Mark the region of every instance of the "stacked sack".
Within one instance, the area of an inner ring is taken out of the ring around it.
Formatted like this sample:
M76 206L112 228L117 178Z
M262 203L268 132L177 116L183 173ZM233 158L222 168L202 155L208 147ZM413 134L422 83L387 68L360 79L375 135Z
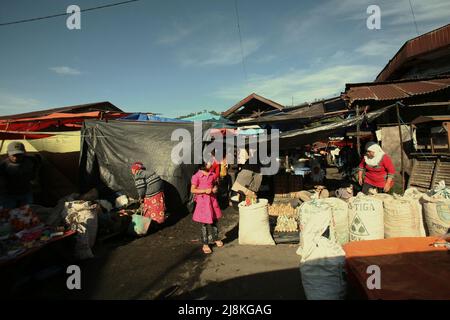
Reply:
M76 259L85 259L94 257L91 250L95 243L98 229L98 213L100 209L99 205L93 202L79 200L81 201L73 201L65 202L65 206L62 212L62 216L71 229L77 232L76 238L75 253Z
M330 239L341 245L349 242L349 213L348 206L347 202L337 198L326 198L328 199L318 200L327 204L331 207L332 213L332 217L330 227Z
M445 182L441 181L438 186L427 194L423 195L422 199L422 203L424 212L425 219L430 236L440 236L446 234L450 227L450 188L445 186Z
M268 199L258 199L258 202L250 205L246 205L245 201L239 203L239 223L238 240L240 245L276 245L271 235L270 230L268 207Z
M327 204L319 200L313 200L302 204L300 212L300 245L296 253L301 256L299 269L301 274L303 289L308 300L335 300L344 299L346 290L345 274L345 253L340 245L333 241L322 236L322 235L329 226L332 218L332 208Z
M332 211L331 206L321 201L316 200L312 200L303 203L298 209L298 215L297 220L299 221L300 241L300 247L303 248L305 242L304 238L305 234L304 230L310 219L322 213L329 214L331 218ZM322 232L319 236L320 236L324 233Z
M425 232L422 217L422 209L419 200L414 196L407 196L410 194L414 195L414 191L411 191L404 196L384 194L378 194L373 196L383 201L384 215L384 238L407 237L418 237L425 236Z
M384 216L383 201L373 196L367 196L361 193L360 192L357 196L349 200L349 241L376 240L384 238Z
M300 229L301 231L311 216L318 214L322 211L330 211L331 217L329 227L330 235L329 239L340 245L342 245L349 242L349 213L348 204L343 200L336 198L329 198L325 199L315 199L305 202L299 207L297 209L297 221L299 221ZM300 233L300 243L302 240L302 236Z

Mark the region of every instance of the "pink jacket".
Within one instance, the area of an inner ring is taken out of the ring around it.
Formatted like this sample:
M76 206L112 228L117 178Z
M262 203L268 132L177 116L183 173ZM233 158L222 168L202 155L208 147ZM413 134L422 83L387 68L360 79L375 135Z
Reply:
M207 224L211 224L215 221L221 218L222 214L216 198L213 194L197 194L193 197L196 204L193 216L193 220L197 222ZM213 187L216 176L215 172L211 171L205 175L203 171L199 170L196 174L194 174L191 180L191 185L195 186L199 189L208 189Z

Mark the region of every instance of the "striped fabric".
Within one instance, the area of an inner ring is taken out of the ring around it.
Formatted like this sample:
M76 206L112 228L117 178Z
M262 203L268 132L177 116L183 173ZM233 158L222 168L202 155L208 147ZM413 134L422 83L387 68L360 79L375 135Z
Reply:
M134 177L135 185L138 193L141 198L145 196L146 197L153 196L162 191L162 181L160 177L154 172L149 172L145 170L139 170Z

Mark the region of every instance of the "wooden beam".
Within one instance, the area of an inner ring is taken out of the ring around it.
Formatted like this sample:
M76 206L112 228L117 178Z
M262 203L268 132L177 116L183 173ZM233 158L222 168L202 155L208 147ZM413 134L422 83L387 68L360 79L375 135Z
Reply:
M449 151L450 153L450 122L444 122L443 125L447 131L448 138L447 141Z
M402 132L400 120L399 104L397 102L396 106L397 118L399 133L400 144L401 160L401 164L402 184L402 191L404 194L405 188L405 174L404 170L403 151L404 151L403 144Z

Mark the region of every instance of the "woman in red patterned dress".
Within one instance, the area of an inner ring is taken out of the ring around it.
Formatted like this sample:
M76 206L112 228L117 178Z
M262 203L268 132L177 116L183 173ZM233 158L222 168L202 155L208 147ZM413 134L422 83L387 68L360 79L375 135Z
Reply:
M163 188L163 182L159 176L155 172L147 170L141 162L136 162L132 165L131 169L134 179L136 188L138 192L140 200L143 202L143 215L151 219L159 224L163 223L165 220L165 209L166 211Z

